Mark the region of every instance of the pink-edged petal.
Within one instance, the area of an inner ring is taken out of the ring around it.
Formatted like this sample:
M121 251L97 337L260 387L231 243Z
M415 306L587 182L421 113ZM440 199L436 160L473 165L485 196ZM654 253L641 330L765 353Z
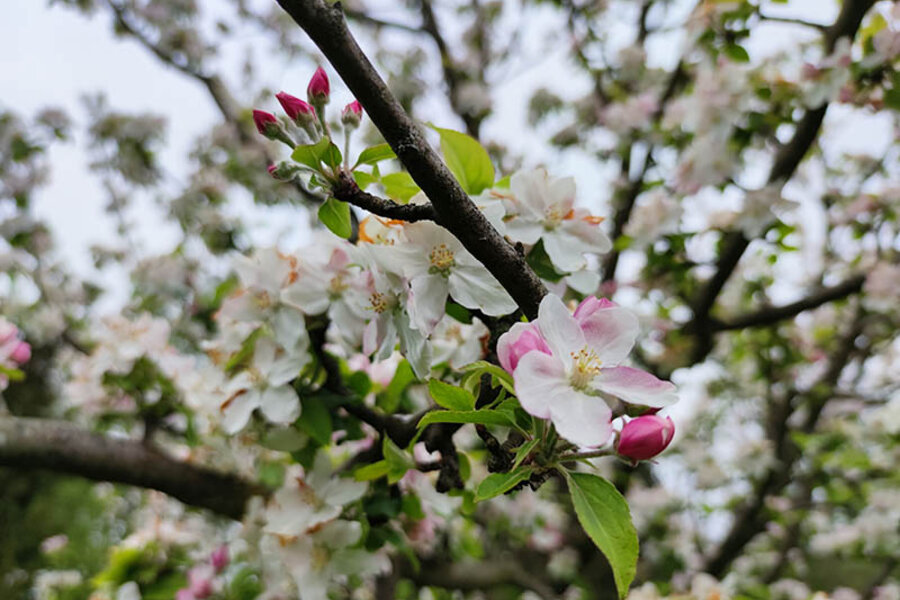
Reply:
M609 440L613 430L611 422L612 416L612 411L602 398L588 395L570 388L566 395L557 399L552 403L550 417L558 432L562 437L579 446L586 447L598 447L603 445Z
M499 338L496 350L499 362L504 369L511 374L515 371L519 360L526 354L535 350L550 354L552 353L540 333L536 322L529 323L516 323L505 333Z
M549 418L552 404L572 391L566 378L564 365L553 356L539 352L530 352L520 359L514 374L515 389L521 405L526 412L540 418Z
M629 403L659 408L673 404L678 398L675 385L670 382L661 380L646 371L630 367L621 366L601 369L600 373L594 378L592 384L595 389L611 394Z
M541 333L554 355L567 366L571 361L571 354L580 350L586 345L585 336L582 329L559 297L553 294L548 294L543 298L539 307L539 316L538 321Z
M640 329L637 317L631 311L615 305L603 308L599 308L587 316L577 319L587 345L595 351L599 359L604 365L615 366L622 362L628 355L634 345Z

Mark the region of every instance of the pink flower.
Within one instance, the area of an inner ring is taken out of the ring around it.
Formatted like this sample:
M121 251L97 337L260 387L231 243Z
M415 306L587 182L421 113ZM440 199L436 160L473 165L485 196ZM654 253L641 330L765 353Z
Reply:
M213 594L212 571L208 565L203 565L192 568L188 572L188 588L193 597L199 600L207 598Z
M195 596L192 593L189 588L182 588L177 591L175 596L175 600L196 600Z
M267 137L271 137L271 132L280 125L275 115L264 111L253 109L253 120L259 133Z
M283 91L275 95L288 117L299 125L303 125L307 121L315 120L315 109L308 103Z
M674 434L674 424L670 417L663 418L655 414L641 416L631 420L625 424L619 438L616 448L618 454L635 462L652 458L662 452L672 441Z
M497 344L497 354L501 365L508 373L513 374L520 359L528 353L534 350L547 354L551 354L551 350L541 335L540 330L535 322L529 323L517 323L508 331L501 336Z
M346 105L342 112L342 123L351 128L357 127L360 123L363 111L359 102L355 100Z
M632 349L639 330L637 319L632 313L607 301L588 299L580 307L577 316L571 314L559 297L549 293L541 302L538 318L535 322L550 352L528 352L519 358L513 374L516 393L524 411L539 418L550 419L562 437L580 446L595 447L605 444L612 433L612 412L607 402L607 398L617 398L630 403L653 407L662 407L677 401L674 385L639 369L619 365Z
M324 105L329 101L330 91L330 84L326 73L322 67L318 67L308 84L307 93L309 102L315 106Z
M211 553L210 559L212 566L217 573L222 571L229 563L229 557L228 548L226 545L222 545Z

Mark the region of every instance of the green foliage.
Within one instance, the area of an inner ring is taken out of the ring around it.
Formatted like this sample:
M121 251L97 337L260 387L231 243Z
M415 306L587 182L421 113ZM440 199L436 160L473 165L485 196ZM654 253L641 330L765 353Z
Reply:
M637 533L632 523L628 504L612 484L604 479L588 473L567 473L566 478L577 517L585 531L607 559L612 569L619 595L624 598L635 575L638 555L638 540Z
M396 159L396 155L387 143L369 147L361 152L353 168L355 170L357 166L365 164L375 164L383 160Z
M351 210L349 204L330 197L322 204L318 210L318 216L320 221L334 234L344 239L348 239L352 234Z
M291 155L293 160L306 166L317 172L321 172L323 165L332 169L340 168L342 158L341 153L337 146L328 137L324 137L314 144L304 145L297 145Z
M494 167L486 150L473 138L465 134L431 125L434 130L440 135L442 152L448 167L458 180L464 191L471 195L477 195L494 184Z
M494 473L485 478L479 485L476 492L475 501L480 502L505 493L511 490L520 483L529 479L533 471L532 467L518 467L506 473Z
M406 203L421 190L406 171L383 175L380 180L387 196L401 203Z
M429 391L431 396L438 405L446 409L453 411L472 411L475 407L475 398L469 391L449 384L436 379L431 379L428 383Z

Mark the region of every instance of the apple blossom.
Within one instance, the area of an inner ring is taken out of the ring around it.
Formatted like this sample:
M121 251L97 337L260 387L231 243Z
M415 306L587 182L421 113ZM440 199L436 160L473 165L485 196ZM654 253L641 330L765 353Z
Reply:
M616 445L616 453L635 462L652 458L662 452L672 441L674 434L674 424L669 417L663 418L655 414L648 414L630 420L624 425Z
M588 299L579 307L578 316L572 315L557 296L549 293L541 302L537 324L542 337L550 350L550 354L536 349L521 356L513 374L517 394L522 407L534 416L551 420L562 437L581 446L595 447L605 444L612 433L611 421L612 412L606 401L609 396L634 404L659 407L673 403L677 398L673 384L662 381L642 370L620 365L633 347L638 331L637 319L630 312L607 301Z

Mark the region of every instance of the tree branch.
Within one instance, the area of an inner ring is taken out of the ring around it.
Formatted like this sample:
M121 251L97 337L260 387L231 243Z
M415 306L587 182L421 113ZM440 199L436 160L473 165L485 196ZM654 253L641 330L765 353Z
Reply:
M829 302L845 298L853 294L860 292L866 279L865 274L858 274L837 285L825 288L803 299L793 303L777 307L769 307L724 321L713 321L712 327L716 331L727 331L769 325L794 316L802 312L816 308Z
M221 472L176 460L153 447L132 439L118 439L87 431L67 422L45 419L4 416L0 418L0 465L21 469L45 469L79 476L94 480L126 484L161 491L189 505L208 509L218 514L238 520L242 518L248 500L253 496L266 494L267 490L260 484L245 480L235 475Z
M750 242L739 230L724 237L715 275L702 287L692 305L693 317L685 329L699 337L692 356L692 362L699 362L712 350L712 332L710 313L721 291L733 272ZM797 124L793 137L777 151L768 179L769 184L784 183L791 177L816 139L828 107L827 101L820 107L808 110ZM864 16L876 0L845 0L834 24L826 29L824 43L826 53L830 54L841 37L854 37Z
M351 174L343 170L339 176L338 183L331 189L335 198L363 209L373 214L387 218L411 222L426 220L436 221L437 215L431 204L398 204L392 201L378 197L361 190Z
M540 300L546 293L546 289L521 256L503 239L469 198L451 173L428 143L419 127L405 112L360 48L346 26L339 4L329 5L323 0L278 0L280 4L307 33L333 65L413 178L433 204L440 224L446 228L496 277L529 318L535 318Z

